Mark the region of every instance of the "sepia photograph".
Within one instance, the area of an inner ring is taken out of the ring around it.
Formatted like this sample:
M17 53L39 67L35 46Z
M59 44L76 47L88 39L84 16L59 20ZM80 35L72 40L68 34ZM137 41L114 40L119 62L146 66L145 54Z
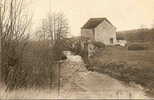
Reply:
M15 99L13 100L51 99L105 99L154 99L154 12L154 0L0 0L0 99L4 100Z

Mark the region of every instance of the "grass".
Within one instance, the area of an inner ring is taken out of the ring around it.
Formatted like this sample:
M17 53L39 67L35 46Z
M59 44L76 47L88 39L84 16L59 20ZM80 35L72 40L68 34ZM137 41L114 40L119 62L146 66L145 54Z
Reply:
M0 99L16 99L14 100L19 99L55 99L59 96L57 94L57 90L54 89L50 90L52 89L43 88L37 89L39 88L29 88L25 89L21 88L23 89L18 89L11 91L5 91L6 88L5 85L0 84Z
M137 84L139 84L147 90L145 91L149 94L154 95L154 50L151 48L147 50L137 51L130 51L125 47L107 47L104 51L100 51L100 52L96 54L96 56L91 59L90 59L91 64L93 65L95 70L101 73L105 73L119 80L123 81L127 83L131 83L133 82Z

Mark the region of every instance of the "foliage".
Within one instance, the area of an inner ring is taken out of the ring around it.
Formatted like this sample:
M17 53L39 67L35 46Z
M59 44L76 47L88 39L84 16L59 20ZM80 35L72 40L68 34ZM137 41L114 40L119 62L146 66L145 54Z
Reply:
M143 28L139 28L141 29L131 30L119 32L117 34L117 39L124 39L130 42L139 42L137 41L141 42L145 42L150 41L150 42L154 41L154 28L150 29Z
M58 61L66 58L64 54L63 55L63 51L67 50L65 51L69 50L68 49L66 46L65 42L62 40L58 40L54 43L56 44L53 46L53 55L54 61Z
M105 48L105 44L101 42L94 41L93 43L95 47L100 48Z
M140 43L139 45L139 43L137 44L138 43L134 44L136 43L132 44L128 46L128 50L144 50L148 48L143 44Z
M64 14L60 12L56 13L56 12L52 13L49 13L42 21L42 23L39 29L37 30L36 34L38 39L44 40L48 39L49 40L59 40L64 38L67 37L68 33L69 35L69 28L68 21Z
M97 72L103 73L102 72L107 74L117 79L125 82L129 84L134 83L138 84L142 86L148 90L146 92L150 94L151 95L153 95L154 91L153 93L154 89L154 84L153 86L154 81L152 80L154 77L153 72L154 74L154 69L148 67L146 68L139 68L135 66L131 66L125 62L121 63L117 62L113 62L106 64L102 66L101 65L99 69L97 69Z
M154 67L153 69L154 63L153 65L154 59L154 53L153 49L144 50L139 52L140 51L130 51L126 48L118 47L106 47L106 49L98 55L92 58L91 59L90 61L94 67L94 70L98 72L107 74L114 78L115 78L128 84L135 83L142 86L148 93L152 93L152 96L154 93L154 79L153 81L154 75Z
M25 80L25 74L23 70L23 64L22 66L23 60L23 56L29 37L27 29L29 29L29 26L31 22L31 17L24 13L24 1L22 0L2 0L1 2L3 6L1 8L1 19L0 23L1 35L1 47L2 53L1 58L2 56L1 81L4 82L6 84L8 89L12 89L24 86Z
M26 78L26 87L33 87L31 86L40 87L51 86L52 82L52 73L54 64L52 52L52 48L48 45L47 41L34 41L30 43L27 47L28 48L24 54L24 60L23 64L26 75L25 80Z

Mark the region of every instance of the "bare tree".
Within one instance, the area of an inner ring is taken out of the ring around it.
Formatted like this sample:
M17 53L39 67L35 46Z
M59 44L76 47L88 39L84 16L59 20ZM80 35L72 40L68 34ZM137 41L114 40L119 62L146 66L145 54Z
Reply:
M8 87L9 88L14 88L18 86L16 85L19 85L22 79L19 75L22 71L22 63L23 53L28 40L29 36L30 35L26 34L31 21L31 17L30 17L25 13L24 4L24 0L1 0L0 2L2 3L1 14L1 35L2 49L1 47L2 53L2 61L1 76L3 80Z
M59 40L65 37L69 34L69 27L67 18L65 17L63 13L49 13L46 18L42 20L42 25L40 29L37 33L39 34L36 34L40 37L38 38L51 40L53 41L54 40Z

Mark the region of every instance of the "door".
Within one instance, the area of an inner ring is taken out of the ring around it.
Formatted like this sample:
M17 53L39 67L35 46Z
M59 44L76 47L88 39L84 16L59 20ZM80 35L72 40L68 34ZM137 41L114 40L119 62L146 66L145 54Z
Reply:
M113 38L110 38L110 43L113 44Z

